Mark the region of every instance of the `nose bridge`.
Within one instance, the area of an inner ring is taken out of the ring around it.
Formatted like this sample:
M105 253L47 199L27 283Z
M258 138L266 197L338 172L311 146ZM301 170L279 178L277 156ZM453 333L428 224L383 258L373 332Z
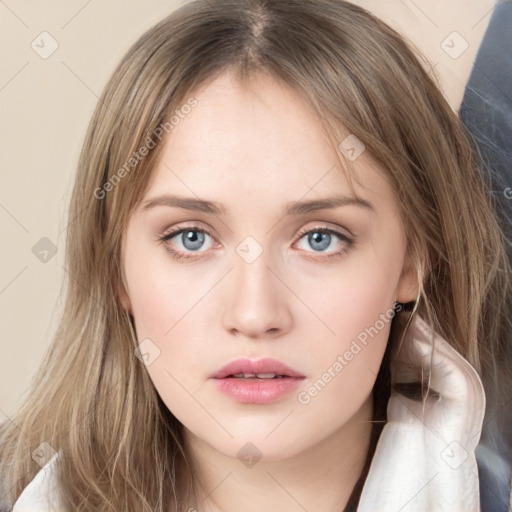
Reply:
M265 250L253 240L246 240L238 246L234 255L234 267L227 293L223 322L226 329L239 332L251 337L263 336L267 332L275 333L287 328L290 318L286 295L279 289L280 285L279 281L270 269L272 265L269 258L270 251Z
M257 300L259 302L263 299L269 299L272 295L270 292L275 285L271 278L273 277L269 269L270 263L267 253L259 255L254 261L249 262L242 257L237 256L235 262L234 277L236 281L236 288L240 295L239 299L244 296L253 301Z

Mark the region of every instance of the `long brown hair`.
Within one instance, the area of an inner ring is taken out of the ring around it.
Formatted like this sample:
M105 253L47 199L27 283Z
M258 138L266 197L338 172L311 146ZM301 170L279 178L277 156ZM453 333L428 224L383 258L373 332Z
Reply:
M183 510L194 483L192 468L183 447L180 424L160 399L143 365L133 352L138 343L129 314L120 305L119 290L123 280L120 258L121 241L131 211L141 198L162 148L157 128L172 136L171 116L192 98L195 90L229 69L245 85L255 73L265 73L292 86L318 114L336 146L341 142L338 126L344 125L384 167L393 186L407 236L409 261L418 269L421 291L416 310L483 375L490 401L489 417L505 395L502 378L506 344L512 329L505 310L511 303L510 264L505 257L504 240L486 189L488 178L460 121L441 94L428 63L391 28L361 8L340 0L198 0L183 6L145 33L127 52L107 84L91 120L80 157L70 208L66 253L68 273L66 303L55 338L17 415L0 429L0 459L3 505L9 508L40 468L30 455L43 441L62 454L57 469L64 510L163 512L170 502L176 511ZM377 409L383 410L387 391L377 390ZM383 360L382 375L389 371L389 360ZM401 334L393 329L390 344ZM386 379L377 379L378 386L387 386Z

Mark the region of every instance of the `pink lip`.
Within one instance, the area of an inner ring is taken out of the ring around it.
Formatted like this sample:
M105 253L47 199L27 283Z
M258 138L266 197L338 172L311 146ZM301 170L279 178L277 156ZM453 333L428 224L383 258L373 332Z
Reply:
M283 363L275 359L269 358L265 358L253 361L249 359L241 358L228 363L219 370L210 376L210 378L222 378L241 373L274 373L289 377L293 377L304 378L305 376L292 369Z
M270 358L254 361L247 359L239 359L227 364L211 376L219 390L239 402L257 404L268 404L281 398L297 388L305 377L281 362ZM276 379L265 379L251 378L246 379L229 377L240 373L258 374L263 373L275 373L284 377Z

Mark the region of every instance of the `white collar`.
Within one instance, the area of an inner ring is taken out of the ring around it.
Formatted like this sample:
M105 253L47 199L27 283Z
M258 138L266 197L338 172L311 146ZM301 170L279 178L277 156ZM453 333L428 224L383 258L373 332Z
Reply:
M407 398L393 389L388 405L388 421L382 431L361 497L358 512L392 511L415 512L480 512L479 481L475 450L480 438L485 408L485 397L483 385L475 369L452 347L432 330L420 317L416 316L411 323L401 350L391 366L392 384L420 382L431 373L430 388L439 394L439 399L428 400L426 404Z
M60 512L60 503L57 484L57 480L55 474L55 464L61 452L58 452L47 462L23 491L14 505L12 512Z
M443 339L434 333L422 319L416 315L409 328L401 350L391 367L392 384L419 382L431 371L431 389L439 393L440 399L426 402L412 400L393 390L388 405L388 422L383 428L361 496L357 512L393 511L412 512L480 512L478 469L476 464L475 449L480 439L485 407L484 389L476 371L462 356ZM12 512L59 512L59 506L54 464L58 457L58 452L42 469L24 490L15 504ZM47 500L47 496L54 500L53 506Z

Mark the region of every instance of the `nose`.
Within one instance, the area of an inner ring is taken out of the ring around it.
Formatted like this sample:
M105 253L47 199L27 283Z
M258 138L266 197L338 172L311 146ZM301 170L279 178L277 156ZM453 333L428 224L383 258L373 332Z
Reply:
M256 261L249 263L235 255L235 267L231 273L230 279L226 287L225 309L222 317L223 326L230 334L244 336L254 339L265 339L278 337L290 329L292 318L287 299L292 295L274 269L269 266L264 252Z

